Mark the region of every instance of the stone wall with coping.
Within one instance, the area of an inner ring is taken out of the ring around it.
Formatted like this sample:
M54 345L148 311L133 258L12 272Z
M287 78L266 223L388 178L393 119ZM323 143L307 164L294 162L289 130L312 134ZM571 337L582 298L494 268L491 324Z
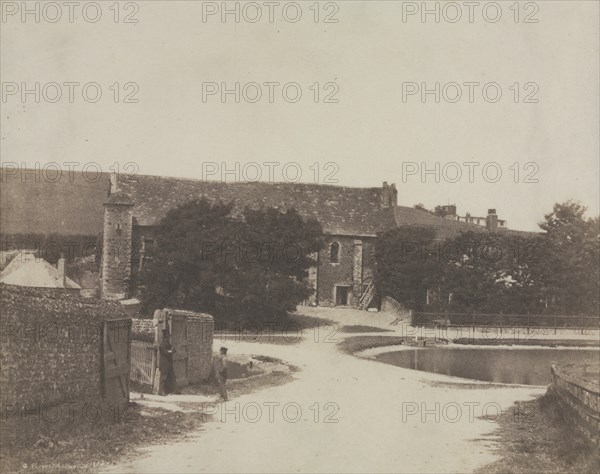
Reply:
M169 315L178 316L185 316L187 323L187 345L188 365L187 370L189 383L198 383L207 380L210 375L212 367L214 324L214 318L208 314L176 309L166 309L155 312L153 324L157 324L162 328L161 324Z

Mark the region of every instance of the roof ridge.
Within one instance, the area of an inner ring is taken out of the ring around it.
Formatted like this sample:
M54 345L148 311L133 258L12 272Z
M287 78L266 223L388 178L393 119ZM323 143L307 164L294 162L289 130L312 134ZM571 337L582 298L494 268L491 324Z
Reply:
M278 185L301 186L310 186L322 188L348 189L367 190L379 190L382 188L378 186L371 186L367 187L361 186L352 186L336 184L303 182L271 181L240 181L230 182L219 180L211 180L196 178L171 176L157 175L147 175L137 174L133 176L119 176L119 183L134 183L138 182L138 178L146 179L144 178L184 181L194 183L223 184L224 185Z

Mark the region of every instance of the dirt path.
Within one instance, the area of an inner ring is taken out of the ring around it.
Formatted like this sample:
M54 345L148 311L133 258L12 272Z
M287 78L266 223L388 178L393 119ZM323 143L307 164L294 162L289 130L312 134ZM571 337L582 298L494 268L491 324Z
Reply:
M493 452L494 439L490 434L497 426L496 422L479 418L486 414L494 419L499 410L508 411L516 400L526 400L543 393L546 388L530 387L491 388L487 383L480 386L467 385L463 388L430 382L450 381L460 382L465 380L409 370L351 356L340 352L333 341L324 342L321 331L318 343L309 331L302 343L291 345L228 343L231 353L261 354L280 358L301 368L293 382L242 396L216 408L215 419L204 424L201 430L188 439L146 448L132 459L112 466L104 472L389 472L470 472L498 459Z

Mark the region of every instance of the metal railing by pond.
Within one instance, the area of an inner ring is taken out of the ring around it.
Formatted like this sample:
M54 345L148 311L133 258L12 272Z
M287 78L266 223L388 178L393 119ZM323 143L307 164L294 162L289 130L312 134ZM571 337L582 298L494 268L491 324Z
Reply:
M480 327L499 328L523 328L527 330L544 328L553 329L555 334L558 329L579 330L600 330L600 316L558 315L503 314L461 313L440 313L412 312L412 326L461 327L469 327L476 328Z

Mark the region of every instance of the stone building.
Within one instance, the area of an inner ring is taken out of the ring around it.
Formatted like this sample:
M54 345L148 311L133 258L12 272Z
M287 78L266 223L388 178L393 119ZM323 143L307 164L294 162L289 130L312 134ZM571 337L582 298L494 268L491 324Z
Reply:
M394 184L383 183L382 188L357 188L295 183L229 183L149 176L117 179L112 176L109 195L104 204L103 246L101 268L101 296L106 299L125 299L136 295L136 278L145 261L151 257L157 225L170 209L189 200L204 197L212 201L234 202L233 215L241 215L245 207L257 208L261 206L282 209L295 208L304 218L314 218L320 222L325 234L325 245L318 253L319 266L310 270L309 281L315 291L308 304L328 306L359 306L361 297L370 287L374 270L374 241L377 233L395 227L394 208L397 204L397 192Z
M436 216L426 211L397 205L397 191L395 185L384 182L380 188L359 188L299 183L231 183L151 176L119 177L112 176L109 195L104 204L104 221L101 278L102 297L106 299L124 299L136 296L138 274L146 261L152 257L157 226L169 210L187 201L204 197L211 201L233 202L233 216L241 216L244 208L272 207L283 210L294 208L304 217L318 219L324 230L324 245L316 255L319 265L309 270L309 283L315 290L307 304L323 306L348 306L366 308L370 303L375 290L372 284L375 267L375 241L378 233L400 226L426 226L435 228L439 239L452 237L463 231L486 231L485 227Z

